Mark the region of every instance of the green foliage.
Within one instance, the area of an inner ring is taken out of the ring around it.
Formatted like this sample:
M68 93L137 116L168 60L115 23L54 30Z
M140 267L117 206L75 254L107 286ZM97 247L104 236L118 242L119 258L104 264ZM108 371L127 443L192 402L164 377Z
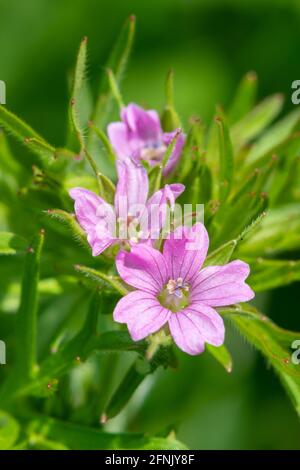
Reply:
M9 450L13 448L13 446L17 439L19 434L19 425L15 419L7 413L1 410L0 413L0 450Z
M99 82L99 93L87 118L82 111L86 94L87 38L83 39L79 49L70 97L67 148L54 147L29 126L4 107L0 106L0 123L5 131L27 146L38 159L31 175L25 164L21 168L0 131L0 189L6 208L0 207L4 228L0 235L1 270L5 291L0 298L0 316L5 337L14 355L10 360L10 369L1 374L0 448L61 449L185 449L172 433L166 437L151 437L129 432L109 433L104 430L106 421L122 412L128 430L134 415L130 411L133 396L141 383L145 384L155 371L178 367L176 354L169 336L155 337L135 343L126 332L113 323L111 316L115 303L130 291L114 270L115 246L98 257L92 257L85 233L76 221L67 191L73 186L81 185L98 192L109 202L114 202L115 182L110 179L116 157L105 131L114 100L123 106L120 86L134 38L135 18L129 17ZM296 163L299 158L300 142L298 134L299 112L295 111L273 123L282 109L283 97L276 94L255 104L257 77L251 72L242 81L227 113L220 108L210 124L206 125L193 117L184 131L187 136L181 160L174 174L165 179L163 170L175 146L179 132L169 145L160 166L148 169L152 192L167 182L183 182L187 189L180 199L182 203L205 204L205 221L210 237L210 251L204 265L222 265L237 257L247 261L251 269L249 283L256 292L262 292L300 280L300 266L296 250L300 249L300 173ZM219 310L255 348L260 351L276 372L300 415L300 371L291 361L291 344L300 334L282 329L250 305L238 305ZM175 104L172 72L168 73L166 84L166 102L162 114L163 127L167 132L182 126ZM225 345L219 348L208 346L207 351L229 373L235 360ZM105 150L105 169L98 163ZM73 394L82 399L82 406L72 399ZM44 231L40 230L41 225L46 227L46 239L44 244ZM20 305L15 319L10 315ZM27 240L37 233L31 245Z
M298 365L292 363L291 358L291 346L294 340L300 337L300 332L298 333L282 329L277 326L267 317L261 314L254 308L246 304L242 304L238 306L224 309L220 312L224 315L231 315L231 320L250 343L258 349L262 353L278 374L291 399L297 413L300 417L300 374Z
M26 250L27 246L26 240L12 233L7 232L4 232L0 233L0 255L11 255L24 254Z

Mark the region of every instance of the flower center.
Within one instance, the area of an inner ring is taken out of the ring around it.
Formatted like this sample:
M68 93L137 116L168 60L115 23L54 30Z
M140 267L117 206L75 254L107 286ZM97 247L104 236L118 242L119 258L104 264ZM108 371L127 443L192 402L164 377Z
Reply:
M150 143L145 145L141 151L141 157L142 159L154 164L161 161L165 152L166 152L167 147L162 143L158 142L153 142L155 143Z
M158 297L161 304L165 307L169 309L173 312L176 312L186 307L189 303L189 292L190 288L189 284L183 281L183 278L180 277L176 279L178 280L170 279L161 292Z

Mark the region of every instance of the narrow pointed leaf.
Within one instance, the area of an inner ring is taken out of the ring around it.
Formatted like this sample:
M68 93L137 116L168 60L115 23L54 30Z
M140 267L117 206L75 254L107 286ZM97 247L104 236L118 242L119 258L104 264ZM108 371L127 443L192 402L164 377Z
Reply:
M209 344L206 345L206 350L223 366L229 374L232 370L232 358L228 350L225 345L223 345L219 347L215 347Z
M78 241L90 254L91 250L87 241L86 234L77 222L74 215L60 209L50 209L45 213L51 217L58 220L67 226L75 240Z
M123 28L110 56L106 65L106 69L111 69L115 77L117 84L119 87L131 52L135 31L135 16L130 16L125 23ZM99 88L99 94L97 99L95 108L92 114L91 120L101 129L106 124L112 105L112 95L106 74L103 74Z
M229 130L225 118L222 116L216 119L218 127L219 133L219 156L220 160L219 183L219 195L220 201L224 201L229 193L230 192L233 179L234 162L232 145Z
M286 116L281 120L275 124L266 132L263 135L252 147L250 151L247 156L247 165L251 165L256 164L263 157L269 153L276 150L279 145L286 141L293 131L299 121L300 117L300 110L294 110Z
M257 88L257 77L255 72L248 72L243 78L238 88L230 108L228 115L229 123L232 124L236 122L245 116L251 109L254 104L256 96Z
M258 135L272 122L279 113L283 104L283 99L282 95L277 94L269 97L264 100L233 126L231 130L231 137L235 149L238 149Z
M125 295L129 292L123 283L121 279L117 276L112 276L104 273L98 270L84 266L76 265L75 268L77 272L91 279L97 283L101 285L106 285L111 287L115 290L121 295Z
M230 315L231 320L247 340L262 353L278 374L287 392L290 397L298 415L300 415L300 375L299 366L292 361L292 343L296 340L300 339L300 332L293 332L280 328L264 315L260 314L254 307L246 304L239 305L219 310L222 315Z
M79 150L82 154L85 146L85 136L84 134L85 130L80 120L80 114L79 109L85 75L86 71L87 49L87 38L85 37L82 41L80 45L76 63L71 96L69 113L70 119L71 130L73 133L79 144Z
M255 259L246 259L251 267L251 274L247 282L256 292L268 290L283 286L300 280L300 261L288 260L279 260L259 258Z
M276 208L269 209L267 216L262 222L260 229L239 248L242 255L251 257L258 256L273 255L281 252L294 250L300 248L300 205L296 203L294 204L289 204Z
M45 141L38 133L27 124L14 114L6 109L4 106L0 105L0 125L4 127L4 129L10 133L18 140L22 143L27 145L30 150L38 156L40 164L44 166L52 162L48 160L50 156L53 160L55 157L55 153L56 149Z
M16 332L17 344L15 364L15 374L14 378L17 383L24 383L35 374L37 361L36 353L37 341L37 321L38 299L38 288L40 265L41 255L44 239L44 232L40 231L27 251L24 270L20 306L17 318Z
M162 127L165 132L170 132L181 126L180 120L178 115L175 109L174 102L174 75L172 69L168 73L166 83L166 104L163 111L161 118Z

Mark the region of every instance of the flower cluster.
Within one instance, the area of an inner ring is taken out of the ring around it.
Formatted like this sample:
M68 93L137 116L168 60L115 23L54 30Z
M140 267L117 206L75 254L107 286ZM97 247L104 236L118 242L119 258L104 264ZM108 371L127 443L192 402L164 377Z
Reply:
M146 111L134 104L130 104L121 110L121 122L111 123L108 127L108 135L117 156L116 164L118 177L113 207L95 193L83 188L74 188L69 192L75 203L75 211L78 222L85 231L94 256L97 256L113 244L119 244L120 249L116 257L116 268L123 281L129 286L135 289L120 300L116 306L113 315L115 321L126 324L133 340L138 341L165 328L179 348L189 354L194 355L204 351L205 342L219 347L224 341L224 325L221 317L214 308L250 300L255 295L245 281L249 273L249 266L244 262L237 260L222 266L210 266L202 268L207 254L209 243L208 233L202 223L197 223L192 227L180 226L173 230L160 246L156 243L158 236L164 227L166 219L166 207L173 208L177 197L181 195L185 188L182 184L167 184L149 197L149 184L147 172L141 161L146 160L150 166L161 164L168 146L176 138L171 154L163 170L165 176L170 174L178 163L186 136L176 130L171 133L163 133L157 112L152 110ZM149 213L156 222L149 227ZM116 236L116 223L119 229Z

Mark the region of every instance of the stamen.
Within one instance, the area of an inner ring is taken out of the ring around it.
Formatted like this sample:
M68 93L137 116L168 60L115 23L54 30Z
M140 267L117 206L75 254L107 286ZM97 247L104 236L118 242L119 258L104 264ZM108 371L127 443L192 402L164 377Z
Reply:
M143 160L150 161L159 162L162 160L163 156L166 151L167 147L163 144L159 143L155 143L146 146L142 149L141 153L141 157Z
M189 292L189 285L186 283L184 283L183 278L179 277L176 281L172 279L169 280L166 287L167 290L170 295L176 295L176 297L181 298L183 297L183 292Z

